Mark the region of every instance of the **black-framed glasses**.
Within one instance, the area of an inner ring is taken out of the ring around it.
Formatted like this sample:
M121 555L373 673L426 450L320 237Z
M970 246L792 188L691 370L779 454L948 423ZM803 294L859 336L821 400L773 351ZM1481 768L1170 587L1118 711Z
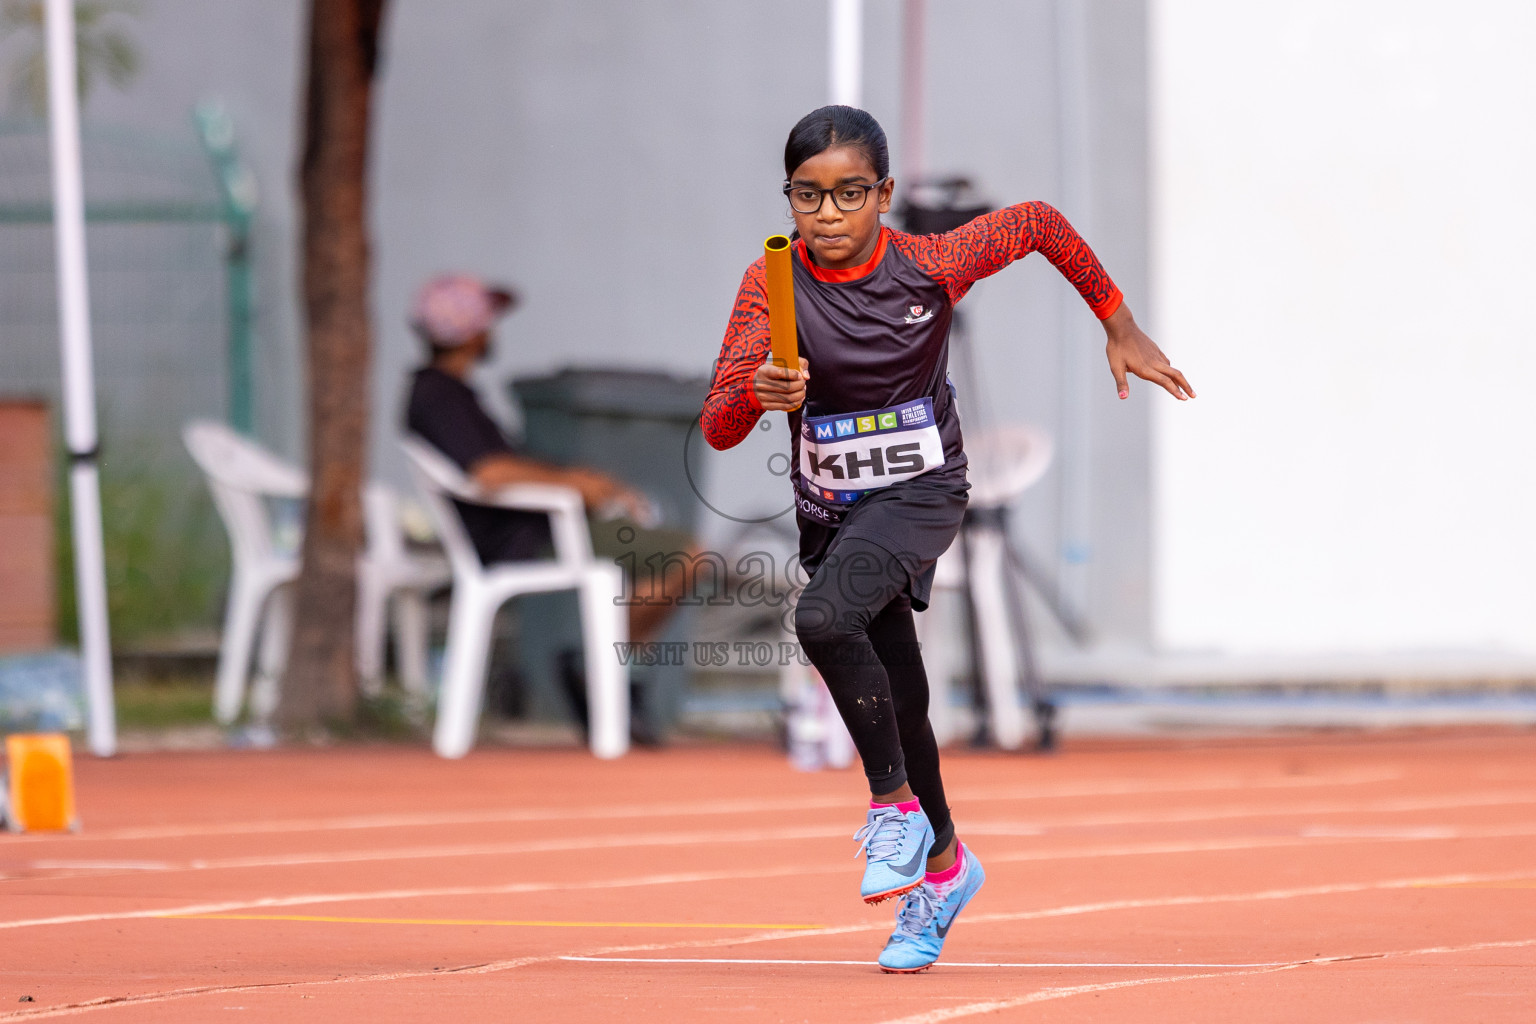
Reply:
M829 189L822 189L807 185L794 184L786 182L782 189L794 211L803 214L814 214L819 212L827 195L831 196L837 209L843 212L856 212L865 205L869 192L880 187L889 177L885 177L872 184L844 183Z

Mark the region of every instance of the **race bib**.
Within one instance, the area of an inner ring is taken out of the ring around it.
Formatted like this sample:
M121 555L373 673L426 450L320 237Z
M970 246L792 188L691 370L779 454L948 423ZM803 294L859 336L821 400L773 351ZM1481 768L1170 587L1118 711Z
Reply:
M930 397L926 398L880 410L832 416L803 417L799 469L804 486L821 501L834 505L852 504L869 492L941 467L946 460Z

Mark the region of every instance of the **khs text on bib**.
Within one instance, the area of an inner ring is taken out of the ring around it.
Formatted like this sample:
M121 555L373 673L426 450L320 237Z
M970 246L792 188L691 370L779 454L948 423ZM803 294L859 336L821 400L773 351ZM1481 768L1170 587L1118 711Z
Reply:
M824 501L836 504L850 504L866 493L941 467L945 460L943 446L933 412L931 397L879 410L839 415L803 418L799 470L804 482Z

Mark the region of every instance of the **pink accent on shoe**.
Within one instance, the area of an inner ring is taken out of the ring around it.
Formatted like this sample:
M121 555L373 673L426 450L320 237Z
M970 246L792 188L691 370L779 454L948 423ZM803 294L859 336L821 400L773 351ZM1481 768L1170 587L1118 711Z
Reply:
M870 805L870 809L878 809L886 807L894 807L904 814L920 810L920 800L915 797L910 800L897 803L882 803L871 800Z
M928 871L925 875L925 879L929 884L940 885L953 881L963 869L966 854L963 844L957 844L957 853L955 861L950 867L938 872Z

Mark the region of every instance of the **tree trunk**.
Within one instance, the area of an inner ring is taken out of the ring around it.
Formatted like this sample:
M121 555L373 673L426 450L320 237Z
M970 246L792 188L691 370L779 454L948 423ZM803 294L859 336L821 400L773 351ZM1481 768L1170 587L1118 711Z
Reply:
M363 544L361 494L365 473L371 369L368 288L370 274L365 189L372 86L384 0L311 0L306 122L300 184L303 210L303 286L307 331L310 489L300 576L296 584L293 639L278 715L283 726L300 729L353 717L358 685L354 660L357 559Z

